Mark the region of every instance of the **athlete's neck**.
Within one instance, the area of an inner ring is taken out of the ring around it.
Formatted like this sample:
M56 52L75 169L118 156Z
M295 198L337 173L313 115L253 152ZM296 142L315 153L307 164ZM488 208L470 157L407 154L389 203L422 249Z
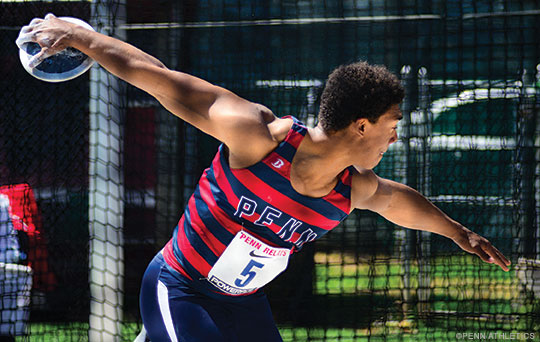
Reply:
M326 134L319 126L312 128L308 128L308 132L299 147L292 161L291 168L291 184L296 191L304 195L312 197L322 197L330 193L337 183L340 175L351 164L348 164L349 160L344 152L348 150L344 147L345 139L344 135L341 131L331 135Z

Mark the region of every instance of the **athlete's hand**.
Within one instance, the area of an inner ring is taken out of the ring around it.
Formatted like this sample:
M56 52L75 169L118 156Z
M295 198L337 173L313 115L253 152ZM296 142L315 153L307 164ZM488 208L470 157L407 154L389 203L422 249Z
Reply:
M505 271L509 271L508 267L512 263L496 248L485 238L473 232L466 228L462 227L462 230L452 239L456 244L464 250L472 254L475 254L485 262L495 264L501 267Z
M33 56L29 61L29 66L33 68L41 63L46 58L53 55L67 47L66 43L72 31L74 24L64 21L49 13L42 19L35 18L26 26L22 27L19 35L15 42L20 49L23 44L34 42L39 44L42 48L40 52Z

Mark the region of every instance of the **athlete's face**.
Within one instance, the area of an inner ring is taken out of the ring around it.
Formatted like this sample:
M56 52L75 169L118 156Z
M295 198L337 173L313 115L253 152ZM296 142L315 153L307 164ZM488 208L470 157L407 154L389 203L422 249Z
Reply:
M384 154L388 149L390 145L397 141L397 127L398 123L402 118L402 114L398 104L394 105L378 119L376 123L372 123L364 119L360 119L364 121L358 127L363 130L362 142L360 147L361 149L359 156L361 160L358 161L358 165L367 169L371 169L378 165Z

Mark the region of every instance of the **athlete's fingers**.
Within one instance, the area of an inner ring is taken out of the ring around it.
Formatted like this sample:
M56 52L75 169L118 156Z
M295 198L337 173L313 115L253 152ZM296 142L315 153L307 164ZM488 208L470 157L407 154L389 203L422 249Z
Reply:
M490 255L487 254L481 246L475 246L474 248L473 246L472 252L478 256L479 258L485 262L490 263L492 263L492 259L491 259Z
M504 255L493 246L490 244L484 247L487 254L489 255L491 263L497 264L499 266L505 271L509 271L508 267L511 263Z
M25 26L21 31L15 42L18 47L21 48L24 44L37 41L34 32L32 32L32 29L27 26ZM24 28L24 33L23 31Z
M43 20L42 19L34 18L30 23L30 24L22 27L17 38L15 42L18 47L21 48L23 44L29 43L32 42L37 42L37 33L36 29L39 24L43 22Z
M496 247L492 246L494 253L500 258L503 263L507 266L511 265L511 261L504 256L503 253L499 251Z
M23 26L20 31L19 34L25 34L31 32L33 30L33 26L29 25L25 25L27 26Z
M37 18L35 18L31 20L28 26L32 27L37 25L41 23L42 21L43 23L43 19Z
M33 68L39 65L45 59L50 56L54 54L54 52L51 48L44 47L40 52L30 58L28 64L30 68Z
M54 18L58 18L52 13L48 13L44 18L44 20L49 20Z
M492 246L490 242L484 239L484 241L482 241L477 245L473 247L472 252L482 259L485 262L498 265L500 267L505 271L509 270L508 266L510 265L510 261L503 256L494 246Z

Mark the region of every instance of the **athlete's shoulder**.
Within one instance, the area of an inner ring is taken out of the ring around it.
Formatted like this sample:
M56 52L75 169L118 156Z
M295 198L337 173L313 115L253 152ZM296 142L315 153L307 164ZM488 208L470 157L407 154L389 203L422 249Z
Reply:
M358 167L352 167L351 196L351 204L352 208L364 208L367 201L374 195L377 190L378 184L378 177L373 170L360 168Z
M260 161L277 147L279 143L285 139L293 124L293 120L289 118L279 118L273 114L274 113L264 106L259 104L253 104L253 111L252 116L243 123L242 135L230 140L235 144L227 144L229 151L229 162L232 168L244 168L252 165Z
M273 120L269 121L267 125L271 136L272 136L273 141L279 144L281 142L286 138L294 122L292 118L288 117L280 118L274 116Z

